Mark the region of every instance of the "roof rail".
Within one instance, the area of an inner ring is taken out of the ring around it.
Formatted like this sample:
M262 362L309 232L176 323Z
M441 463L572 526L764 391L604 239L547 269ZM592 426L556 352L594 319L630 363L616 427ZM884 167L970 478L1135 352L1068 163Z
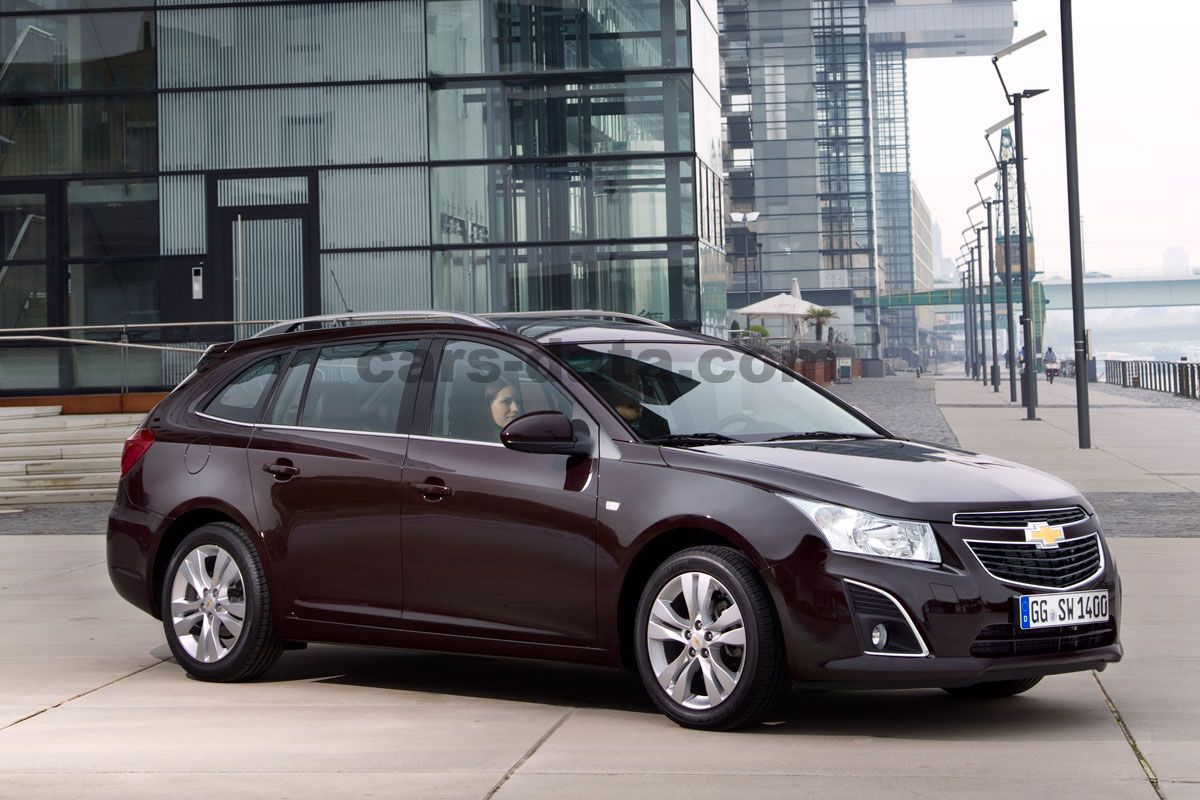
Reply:
M496 324L479 316L463 312L432 310L409 310L399 311L348 312L300 318L274 324L257 333L254 338L293 332L308 323L333 322L342 325L357 321L370 320L421 320L444 319L480 327L499 328Z
M628 313L588 309L570 309L557 311L496 312L480 315L485 318L511 318L535 320L540 319L562 319L587 318L608 319L665 328L672 327L660 321Z

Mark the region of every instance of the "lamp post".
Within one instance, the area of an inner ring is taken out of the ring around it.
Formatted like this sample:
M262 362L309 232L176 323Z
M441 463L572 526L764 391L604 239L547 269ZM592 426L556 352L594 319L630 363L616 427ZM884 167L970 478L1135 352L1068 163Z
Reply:
M960 248L967 277L967 288L969 300L969 326L972 358L970 378L974 379L979 377L979 373L982 368L982 359L978 349L979 328L975 316L978 303L973 261L969 246L965 244Z
M979 353L978 372L973 376L980 379L985 386L988 379L986 365L987 361L986 326L984 304L984 287L982 269L982 261L978 238L978 229L972 226L963 230L964 243L972 270L975 283L973 298L977 305L978 322L976 332L979 342ZM968 232L976 232L976 241L973 245L967 237Z
M1076 368L1075 372L1078 438L1080 449L1089 449L1091 445L1086 329L1083 283L1082 243L1078 173L1073 46L1073 33L1071 0L1060 0L1061 42L1063 70L1065 134L1069 228L1071 257L1071 278L1074 346Z
M1025 366L1023 379L1026 420L1036 420L1036 374L1034 369L1036 358L1033 347L1031 281L1027 250L1026 194L1024 170L1023 127L1022 101L1045 93L1046 89L1030 89L1009 93L998 64L999 60L1046 36L1045 31L1040 31L997 52L992 58L992 63L1008 102L1012 106L1015 132L1014 157L1016 164L1019 259L1021 267L1022 297L1022 322L1025 357Z
M750 303L749 272L746 262L751 252L749 245L750 235L754 237L756 256L755 260L758 292L758 301L762 300L764 295L761 254L762 246L757 239L757 228L755 224L759 218L760 212L753 210L748 211L734 211L729 214L731 221L742 224L746 233L743 239L742 254L743 271L746 276L746 292L747 302Z
M988 293L991 339L991 353L990 380L994 392L999 393L999 362L995 291L996 285L994 250L992 206L996 203L993 199L984 198L978 187L979 181L989 176L997 170L993 169L975 179L975 189L981 200L966 210L969 219L973 210L981 206L985 208L988 251ZM976 232L983 230L982 225Z
M972 314L969 289L969 269L964 267L961 259L957 262L962 286L963 314L964 353L964 373L969 379L972 374L974 359L973 337L971 333L971 320Z

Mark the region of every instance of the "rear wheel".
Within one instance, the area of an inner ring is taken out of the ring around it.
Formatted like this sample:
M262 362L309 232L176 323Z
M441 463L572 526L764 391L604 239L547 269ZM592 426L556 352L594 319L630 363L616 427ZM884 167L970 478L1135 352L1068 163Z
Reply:
M161 597L162 620L168 643L177 662L193 677L213 681L234 681L254 678L269 669L279 657L283 647L274 635L267 582L255 548L244 531L230 523L209 523L195 530L182 541L169 562Z
M664 714L683 727L725 731L757 723L780 706L790 684L780 627L767 591L749 559L729 548L706 546L689 549L672 556L654 572L644 588L634 620L638 671L651 698Z
M1032 678L985 682L963 687L947 687L943 690L956 697L979 699L993 699L1009 697L1025 692L1034 687L1042 680L1041 676Z

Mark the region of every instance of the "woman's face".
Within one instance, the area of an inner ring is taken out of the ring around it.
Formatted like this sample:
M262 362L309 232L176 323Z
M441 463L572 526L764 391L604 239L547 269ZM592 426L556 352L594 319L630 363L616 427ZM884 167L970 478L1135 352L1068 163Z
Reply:
M493 422L498 428L502 428L517 418L521 412L520 403L516 396L515 389L510 386L506 386L497 393L490 403L490 411Z

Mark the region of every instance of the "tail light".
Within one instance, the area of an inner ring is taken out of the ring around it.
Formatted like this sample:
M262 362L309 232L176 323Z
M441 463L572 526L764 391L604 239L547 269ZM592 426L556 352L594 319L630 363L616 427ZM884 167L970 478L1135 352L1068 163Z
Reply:
M155 436L151 430L140 428L135 431L125 440L121 460L121 476L124 477L145 454L155 441Z

